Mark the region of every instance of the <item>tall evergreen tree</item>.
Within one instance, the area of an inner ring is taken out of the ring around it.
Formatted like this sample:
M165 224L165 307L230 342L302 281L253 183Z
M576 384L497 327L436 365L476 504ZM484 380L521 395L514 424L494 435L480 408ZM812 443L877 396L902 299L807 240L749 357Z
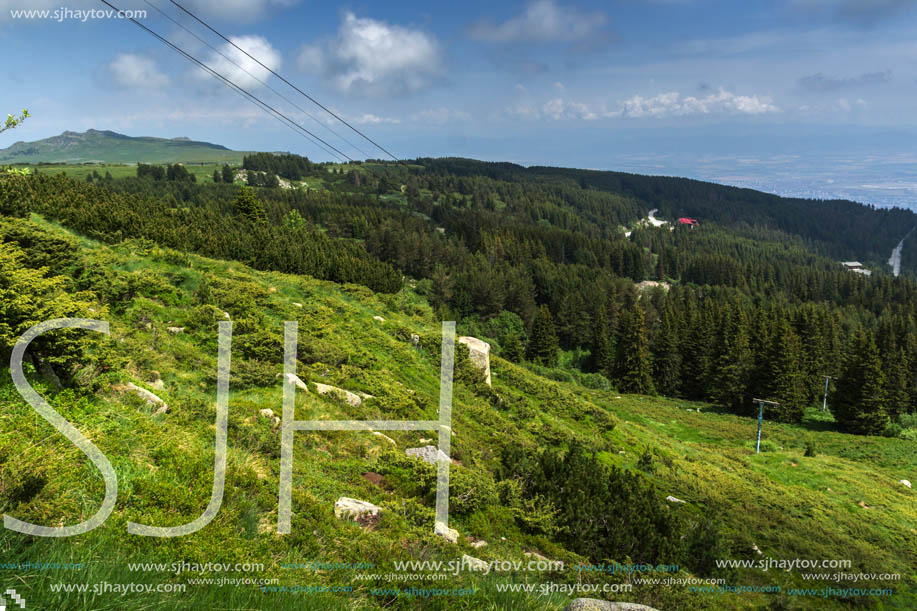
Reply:
M782 318L777 328L769 359L770 397L781 404L771 410L771 418L783 422L800 422L804 413L805 403L805 391L802 367L802 347L799 337L793 330L786 319Z
M240 191L234 202L234 206L238 214L253 222L266 221L267 217L262 203L257 197L253 189L247 186L243 186Z
M713 400L736 411L740 410L752 399L748 395L749 374L753 363L753 359L749 342L747 317L741 309L736 308L728 315L728 322L721 328L719 343L720 353L715 364L710 394Z
M533 361L548 366L553 366L556 362L558 347L558 340L555 330L553 319L550 310L546 305L542 304L539 308L534 319L528 347L528 358Z
M623 314L615 351L615 378L618 389L624 392L646 394L655 394L655 388L652 377L652 366L651 355L645 329L645 315L639 302L635 302L630 309Z
M860 329L856 335L844 363L841 374L836 382L831 400L832 411L840 427L850 433L879 435L884 431L889 422L886 406L885 385L885 373L873 336Z
M654 379L657 390L664 395L671 396L678 394L681 381L681 357L679 347L679 327L676 316L671 308L666 307L663 312L656 338L653 347L653 357Z

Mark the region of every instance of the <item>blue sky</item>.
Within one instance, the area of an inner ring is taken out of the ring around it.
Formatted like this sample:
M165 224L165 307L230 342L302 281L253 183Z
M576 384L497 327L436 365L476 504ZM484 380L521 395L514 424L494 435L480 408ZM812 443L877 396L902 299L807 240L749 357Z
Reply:
M708 0L612 0L604 2L551 0L453 3L399 2L314 3L307 0L189 0L181 3L401 157L455 155L520 162L689 175L741 183L806 167L821 176L840 160L863 162L850 171L869 171L869 181L904 179L913 162L909 148L917 121L917 0L787 0L727 2ZM217 142L238 149L289 150L322 160L327 154L265 114L129 22L116 19L14 19L10 11L24 9L107 9L100 1L0 0L0 38L5 58L0 100L7 113L26 105L35 117L0 142L0 148L14 139L32 140L69 130L110 129L132 135L181 136ZM120 0L118 7L147 10L144 23L357 158L363 156L139 0ZM182 14L166 0L149 1L325 122L319 111ZM891 165L898 168L894 177L874 174ZM349 140L374 157L382 155L348 136Z

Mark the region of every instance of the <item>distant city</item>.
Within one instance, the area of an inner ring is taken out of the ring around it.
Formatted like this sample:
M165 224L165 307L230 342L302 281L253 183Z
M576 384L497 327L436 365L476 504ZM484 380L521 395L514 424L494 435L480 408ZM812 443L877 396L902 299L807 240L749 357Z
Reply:
M615 162L614 170L640 173L684 176L722 184L748 188L790 197L818 199L845 199L880 207L898 207L917 210L917 158L902 156L866 156L859 160L848 156L835 158L811 156L737 157L703 157L692 159L680 156L666 156L619 157Z

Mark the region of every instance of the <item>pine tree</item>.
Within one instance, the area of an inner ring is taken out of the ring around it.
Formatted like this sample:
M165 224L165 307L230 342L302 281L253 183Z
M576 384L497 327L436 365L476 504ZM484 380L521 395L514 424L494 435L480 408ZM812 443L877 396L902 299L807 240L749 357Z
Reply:
M226 183L232 184L234 181L234 174L232 168L228 164L224 164L221 171L222 175L222 181Z
M841 429L852 433L877 435L883 433L889 421L885 403L885 376L878 349L873 336L860 329L854 339L843 366L841 374L836 382L831 400L832 411Z
M805 393L803 373L801 368L802 356L802 347L799 337L792 329L784 317L779 324L769 357L770 373L769 397L781 404L771 410L771 418L783 422L800 422L804 413L805 403Z
M702 310L698 310L693 304L687 309L686 329L686 340L681 343L683 352L682 357L682 388L686 398L697 400L706 399L709 388L709 381L713 366L712 361L713 345L716 335L711 301L706 301Z
M752 357L748 334L748 322L742 310L736 309L730 313L728 320L720 334L719 345L721 351L715 365L710 393L711 398L722 405L737 411L747 404L749 399L747 390L749 374L752 364Z
M266 221L267 217L262 203L256 196L254 191L251 187L243 186L240 191L234 202L234 206L237 213L252 222Z
M681 357L679 349L679 326L672 308L668 307L663 310L659 328L653 347L654 380L657 390L664 395L669 396L678 395L681 381Z
M533 322L528 349L528 358L537 363L548 366L553 366L556 362L558 347L558 339L555 331L553 319L550 311L546 305L542 304L539 308Z
M646 394L655 394L655 389L652 377L652 368L651 355L645 329L645 317L642 307L636 301L622 317L615 353L615 377L618 390L624 392Z
M222 181L222 175L220 171L216 169L215 169L213 173L213 181L214 183L218 183Z
M505 340L501 356L510 361L518 363L522 361L525 355L525 347L521 337L518 333L511 333Z

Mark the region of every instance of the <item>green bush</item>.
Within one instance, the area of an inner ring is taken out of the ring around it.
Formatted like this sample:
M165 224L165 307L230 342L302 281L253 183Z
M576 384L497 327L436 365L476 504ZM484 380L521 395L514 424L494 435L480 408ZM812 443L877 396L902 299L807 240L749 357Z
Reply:
M808 438L805 443L805 448L804 457L813 457L817 456L817 448L814 439Z

